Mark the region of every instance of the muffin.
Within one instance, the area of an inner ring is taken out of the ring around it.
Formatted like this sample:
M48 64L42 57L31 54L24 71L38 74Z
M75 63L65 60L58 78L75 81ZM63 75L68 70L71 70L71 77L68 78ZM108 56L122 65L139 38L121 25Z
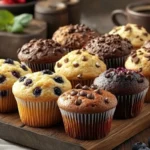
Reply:
M150 82L150 41L149 41L145 43L143 47L142 47L136 51L133 51L129 57L128 58L125 64L125 66L128 70L129 69L137 71L140 71ZM150 88L149 91L148 91L146 96L145 101L150 103Z
M103 61L101 61L98 57L98 56L90 54L87 51L83 50L74 50L63 57L57 62L56 63L55 68L55 72L63 75L67 77L71 82L73 87L75 87L76 84L81 83L82 85L86 85L90 86L93 82L93 81L98 75L106 70L106 66Z
M109 69L94 80L94 85L97 85L99 88L104 89L112 93L116 96L118 100L118 104L116 108L115 114L115 118L120 119L125 119L133 117L135 117L141 112L143 105L145 96L148 90L149 84L148 80L141 74L137 72L123 68L119 68L115 69L111 68Z
M26 64L31 68L33 72L40 71L45 69L49 69L53 71L54 69L55 62L57 61L69 51L65 48L61 46L61 45L50 39L41 39L37 40L33 39L28 43L22 46L23 47L18 50L18 57L20 61L25 63Z
M0 59L0 113L5 113L12 112L17 110L17 105L14 97L12 93L12 86L17 79L24 75L31 72L31 70L25 65L11 59Z
M86 49L90 52L89 53L98 55L101 58L103 58L105 63L106 63L107 67L107 68L111 68L124 67L124 64L126 59L133 49L133 47L131 43L126 39L121 38L119 35L111 35L107 34L102 36L91 40L91 41L86 44L85 49Z
M62 75L54 73L49 70L44 70L44 71L32 73L22 77L16 82L14 83L13 88L13 93L16 99L21 120L23 123L29 126L36 127L46 127L51 126L61 121L61 116L56 102L59 96L64 92L71 89L71 83Z
M84 25L80 25L76 24L77 25L69 25L61 27L55 32L52 39L57 42L63 46L68 47L70 51L78 49L81 49L89 40L93 39L93 38L98 36L98 33L94 32L93 30L89 28Z
M143 47L144 42L148 40L150 40L150 35L146 30L145 28L139 25L135 24L129 24L125 25L116 27L109 32L111 34L118 34L123 38L127 38L131 43L135 49L137 49L141 47L142 45Z
M91 87L86 86L82 86L78 84L75 89L70 90L66 92L60 96L57 103L62 115L63 120L66 133L70 136L74 138L85 140L92 140L102 138L106 136L110 131L111 127L111 124L116 106L117 104L117 100L115 96L109 92L105 91L106 90L101 90L96 86L92 85Z

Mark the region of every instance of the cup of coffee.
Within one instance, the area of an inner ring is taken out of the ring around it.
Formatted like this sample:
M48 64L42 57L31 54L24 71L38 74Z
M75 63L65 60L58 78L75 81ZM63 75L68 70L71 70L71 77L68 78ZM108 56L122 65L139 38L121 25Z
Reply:
M120 22L118 17L121 16L125 18L127 22L127 23L131 23L140 25L146 28L149 33L150 31L150 1L140 1L142 2L138 2L132 3L128 5L127 6L125 10L117 9L119 10L114 10L112 13L112 20L114 24L118 26L123 24L120 23Z

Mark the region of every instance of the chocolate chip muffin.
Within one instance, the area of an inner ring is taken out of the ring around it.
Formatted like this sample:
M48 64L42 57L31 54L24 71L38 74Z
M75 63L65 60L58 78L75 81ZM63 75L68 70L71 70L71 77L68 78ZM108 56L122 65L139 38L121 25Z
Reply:
M109 32L111 34L118 34L123 38L127 38L132 44L135 49L137 49L141 47L144 43L145 41L150 40L150 35L146 30L145 28L139 25L135 24L126 24L128 25L124 25L122 26L116 27Z
M15 99L12 93L12 86L16 80L17 81L21 76L24 76L26 74L31 73L31 70L25 65L11 59L0 59L0 113L12 112L17 110L17 107Z
M68 52L68 49L65 48L59 44L54 41L50 39L38 39L40 40L33 39L28 43L22 46L23 47L18 50L18 57L20 61L25 63L31 68L33 72L40 71L45 69L49 69L53 71L54 69L55 62L57 61Z
M113 115L117 104L117 100L115 96L109 92L100 89L93 85L91 85L91 87L86 86L81 86L81 84L78 84L75 88L66 92L60 96L57 103L61 112L65 128L66 133L70 136L74 138L76 138L84 140L90 140L102 138L104 137L110 132L112 119L113 119Z
M109 69L94 80L94 85L96 85L100 88L111 92L112 93L117 97L118 101L118 103L115 114L115 118L120 119L125 119L137 116L141 111L143 106L145 96L148 90L149 84L148 80L141 74L138 72L137 72L123 68L119 68L115 69L111 68Z
M85 49L86 49L90 52L89 53L98 55L101 58L103 58L105 63L106 63L107 67L108 68L112 68L123 67L126 59L133 49L133 47L131 43L126 39L121 38L119 35L111 35L107 34L102 36L91 40L91 41L86 44Z
M146 42L143 46L144 47L142 47L136 51L133 51L129 57L128 58L125 64L126 68L129 69L137 71L140 71L150 82L150 41ZM145 100L146 102L150 102L150 90L149 90L146 96Z
M45 127L50 126L57 123L61 120L61 116L56 102L59 96L64 92L71 89L71 83L62 75L55 73L54 73L49 70L45 70L43 71L34 73L26 75L20 78L13 86L13 93L15 96L18 105L19 113L22 122L27 125L34 127Z
M70 51L78 49L81 49L89 40L93 39L93 38L98 36L98 33L94 32L93 30L88 27L84 25L80 25L76 24L77 25L69 25L61 27L55 32L53 36L53 40L66 47L69 48Z
M106 66L103 61L101 61L98 57L98 56L90 54L87 51L83 50L76 50L69 53L63 57L57 62L56 63L55 68L55 72L58 73L62 74L68 78L71 82L73 87L77 84L80 83L84 85L88 85L90 86L93 82L93 81L98 75L106 70Z

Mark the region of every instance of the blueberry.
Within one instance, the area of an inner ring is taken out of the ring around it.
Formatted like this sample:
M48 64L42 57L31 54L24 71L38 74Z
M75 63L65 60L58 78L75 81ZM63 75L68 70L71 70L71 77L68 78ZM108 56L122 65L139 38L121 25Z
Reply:
M0 83L3 83L6 79L7 78L3 75L0 75Z
M32 80L31 79L27 79L24 84L26 86L30 85L31 83L32 85Z
M7 95L7 91L3 90L5 91L0 91L0 97L6 97Z
M28 71L28 69L25 65L21 64L20 66L24 71Z
M14 64L14 61L12 59L6 58L8 59L5 59L4 63L13 64Z
M54 93L58 96L60 96L62 93L61 89L59 87L55 87L54 89Z
M137 150L150 150L148 147L142 147Z
M20 73L16 71L12 71L12 75L17 78L20 78Z
M24 81L26 77L24 76L19 78L19 82L23 82Z
M43 90L39 87L37 87L33 90L33 94L36 96L40 96L42 91Z
M52 75L54 73L52 71L47 69L48 70L44 70L42 71L44 75L45 74Z
M132 150L140 150L138 149L142 148L146 147L146 144L141 142L139 142L135 143L132 147Z
M62 77L57 76L53 78L55 79L54 80L59 83L64 83L63 79L62 78Z

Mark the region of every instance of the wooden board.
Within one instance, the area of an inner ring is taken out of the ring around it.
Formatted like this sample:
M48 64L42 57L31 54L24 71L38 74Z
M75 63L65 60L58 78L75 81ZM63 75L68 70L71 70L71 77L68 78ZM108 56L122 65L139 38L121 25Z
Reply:
M82 150L86 149L91 150L99 150L101 149L110 150L114 148L128 139L147 128L150 127L150 104L145 104L145 105L141 114L137 117L132 119L124 120L114 120L112 125L112 129L110 133L107 137L100 140L86 141L84 141L73 139L69 137L65 134L64 129L62 124L51 128L43 129L37 128L33 128L23 125L20 121L19 117L17 113L13 114L0 114L0 138L29 147L39 150Z

